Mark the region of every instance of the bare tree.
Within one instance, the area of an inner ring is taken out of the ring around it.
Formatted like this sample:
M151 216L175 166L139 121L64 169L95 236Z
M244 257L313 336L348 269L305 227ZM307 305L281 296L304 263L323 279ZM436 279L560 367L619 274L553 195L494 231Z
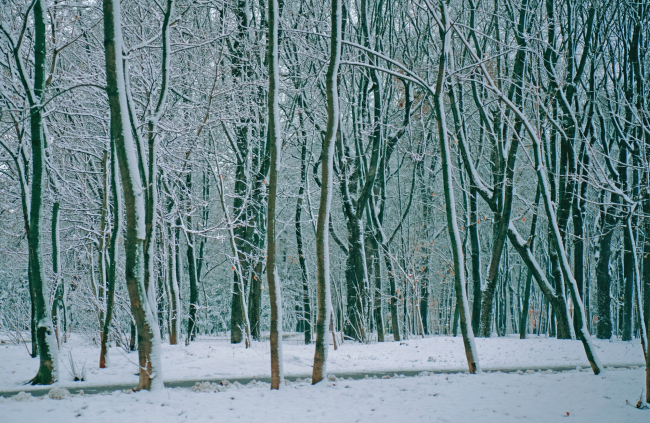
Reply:
M138 159L136 147L131 130L132 123L129 114L123 64L120 59L123 46L121 22L121 8L119 3L112 0L103 0L104 18L104 36L107 82L107 90L111 115L111 140L115 145L120 171L125 202L126 220L126 238L125 243L126 265L125 269L127 286L131 302L131 309L138 329L139 380L138 389L154 389L163 387L161 358L160 353L160 334L154 312L155 308L151 301L152 296L147 288L154 289L155 285L145 286L145 273L144 244L146 235L145 226L145 206L142 181L138 167Z

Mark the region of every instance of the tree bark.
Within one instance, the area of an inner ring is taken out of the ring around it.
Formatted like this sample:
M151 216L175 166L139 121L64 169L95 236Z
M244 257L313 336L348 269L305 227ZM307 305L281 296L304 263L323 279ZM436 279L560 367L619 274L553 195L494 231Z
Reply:
M36 0L34 4L34 82L32 95L28 95L30 102L30 122L32 153L32 179L28 242L32 297L34 301L34 319L36 330L37 343L40 362L37 374L31 381L32 385L41 384L51 384L58 379L58 350L47 300L45 278L43 265L41 232L42 224L42 210L45 181L45 139L42 103L45 86L46 34L46 3L42 0Z
M472 317L472 329L475 333L479 331L480 323L482 288L480 249L480 243L478 229L479 224L477 198L478 194L475 189L470 189L469 200L469 219L470 223L469 230L471 253L472 272L473 292Z
M455 198L453 186L453 167L451 161L451 154L446 124L443 93L446 77L447 61L451 56L451 29L446 4L441 1L440 6L442 17L442 25L439 29L441 38L443 38L443 50L440 55L440 61L433 103L438 127L444 188L446 214L454 265L454 276L457 306L459 310L461 331L470 374L481 372L478 359L478 355L471 326L471 319L469 313L469 307L465 288L466 282L464 260L462 252L462 243L457 222Z
M119 175L119 168L117 160L115 142L110 142L111 154L111 194L113 198L113 217L112 232L110 236L109 249L109 268L107 276L106 303L106 313L102 332L99 368L106 368L108 364L108 346L114 306L116 277L117 278L118 244L121 234L121 217L123 213L123 208L122 199L118 190L120 182Z
M281 155L282 143L280 123L280 113L278 100L279 92L279 71L278 52L279 46L278 31L279 21L278 0L268 0L268 27L268 68L269 74L268 119L268 129L270 148L270 173L268 202L267 245L267 276L269 289L270 309L270 339L271 361L271 389L279 389L284 383L282 348L282 306L281 283L276 264L276 231L275 227L277 194L278 190L278 175L281 164Z
M330 318L331 303L330 286L329 237L328 225L331 208L333 177L333 171L334 149L339 120L339 105L337 79L340 62L342 34L341 0L331 0L331 22L330 57L326 79L327 113L327 125L325 137L323 141L321 191L316 236L317 264L317 281L318 307L316 327L316 341L312 379L312 385L317 383L327 377L327 357L328 349L326 333Z
M302 290L301 298L302 306L302 319L304 331L304 340L306 345L310 344L312 336L311 317L311 309L309 292L307 266L305 258L303 246L301 217L303 200L305 193L305 187L307 175L307 165L306 161L307 151L307 142L306 133L303 128L303 118L301 113L299 117L301 125L303 140L301 151L301 180L296 207L295 218L295 225L296 241L298 257L301 272Z
M198 309L199 294L196 259L195 238L191 231L193 230L191 210L186 218L187 222L186 241L187 245L186 254L188 265L190 296L189 301L189 312L187 334L185 345L189 345L189 342L195 340L196 324ZM188 169L188 173L186 177L186 181L187 197L191 199L192 185L191 169Z
M519 324L519 329L520 339L525 339L527 334L529 306L532 284L532 271L527 268L527 272L522 309ZM534 243L536 235L537 222L538 218L538 210L541 192L538 185L535 202L534 213L532 218L530 234L530 251L534 251Z
M168 233L168 277L167 277L170 300L169 321L169 341L171 345L176 345L181 334L182 309L180 297L180 293L177 276L177 256L176 251L178 242L175 230L170 222Z
M61 272L60 241L60 202L57 197L57 201L53 204L52 213L52 229L51 233L52 245L52 269L54 280L54 294L52 302L52 320L58 346L61 341L59 334L61 331L61 320L63 323L63 337L65 337L65 329L67 316L65 311L66 307L64 299L65 289L65 284L63 276ZM63 309L63 317L59 318L60 309Z
M131 310L137 326L139 362L140 369L138 389L163 389L163 384L160 351L160 334L153 304L151 304L149 292L145 286L145 276L144 243L146 235L145 220L145 206L142 181L138 167L137 153L131 130L131 123L127 106L127 96L125 84L124 71L121 60L123 45L121 23L121 9L119 1L111 0L103 0L104 20L104 37L107 83L107 90L109 101L111 121L111 139L115 144L120 170L126 210L126 236L125 243L126 261L125 270L127 287L131 303Z

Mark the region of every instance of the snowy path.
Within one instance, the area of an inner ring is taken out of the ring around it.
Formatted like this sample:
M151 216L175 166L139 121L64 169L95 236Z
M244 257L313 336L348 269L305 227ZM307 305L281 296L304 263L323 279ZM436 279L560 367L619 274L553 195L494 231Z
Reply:
M16 399L0 399L0 415L5 423L41 420L45 416L49 423L80 421L104 422L129 421L160 423L190 421L263 421L267 423L308 421L312 423L325 422L484 422L488 423L524 421L537 422L649 422L650 410L638 410L625 402L636 402L645 376L642 370L607 371L603 376L574 371L551 374L519 374L489 373L478 375L438 375L408 378L326 382L314 387L301 382L286 386L280 391L269 391L268 386L231 387L224 392L196 392L186 389L166 389L162 392L114 393L102 395L66 397L62 400L31 397L25 393Z
M392 372L446 371L451 372L467 369L461 337L431 337L422 339L366 345L346 341L336 352L330 348L328 371L334 374L354 374ZM270 356L268 342L254 342L252 348L244 349L242 345L232 345L224 338L202 338L188 346L163 344L163 372L165 381L249 378L259 379L269 376ZM531 337L525 340L512 336L502 338L476 339L482 367L486 369L535 369L589 367L582 345L579 341ZM59 386L81 388L88 386L137 384L136 367L137 353L125 354L121 348L110 348L110 368L98 369L99 348L74 339L61 348L61 368ZM23 345L0 344L0 392L43 388L22 385L37 373L38 360L29 357ZM640 342L603 341L594 339L600 357L606 366L643 366L643 358ZM289 375L310 375L314 347L285 341L284 348L285 373ZM86 382L73 382L67 370L69 351L79 365L86 361L87 373Z

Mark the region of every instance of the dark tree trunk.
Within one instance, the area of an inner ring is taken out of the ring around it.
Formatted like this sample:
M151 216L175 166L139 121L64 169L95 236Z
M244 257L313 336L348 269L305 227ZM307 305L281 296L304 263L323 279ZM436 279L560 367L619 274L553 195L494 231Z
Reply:
M631 234L627 231L623 231L623 302L622 323L621 327L622 331L622 341L631 341L633 336L633 308L634 286L634 266L636 266L632 249L636 242L630 238ZM628 187L627 172L626 164L627 160L627 154L625 154L625 161L620 162L620 166L623 172L619 172L619 178L623 191L627 192ZM635 228L636 219L633 219L632 226ZM623 157L618 157L621 161Z
M394 341L401 341L398 313L398 296L395 277L392 260L387 251L384 251L384 259L390 286L390 301L391 323L392 332Z
M587 154L586 147L587 139L582 144L580 155L580 165L579 174L581 178L580 184L576 184L576 194L573 199L573 218L574 240L573 244L574 248L574 275L582 301L586 301L584 280L585 276L585 265L584 224L584 218L586 215L586 198L588 183L586 178L587 168L589 165L589 155ZM580 329L578 325L577 319L574 319L574 329L576 336L580 336Z
M312 336L311 319L311 309L309 293L307 266L304 254L302 234L302 227L301 216L303 199L305 194L305 188L307 173L307 165L306 161L307 153L307 142L306 133L303 129L302 133L304 139L301 148L301 182L298 195L295 216L295 228L298 257L301 273L302 291L301 296L302 312L301 321L303 326L305 344L310 344ZM301 128L303 128L303 117L301 112L300 117Z
M60 202L58 200L53 204L52 215L52 229L51 233L52 245L52 270L54 278L54 294L52 302L52 320L58 345L60 346L61 338L65 336L65 330L62 337L59 335L61 331L61 322L65 322L66 316L65 311L64 294L65 288L64 279L60 268L61 264L60 249ZM63 309L63 316L59 320L59 309Z
M31 109L30 114L30 122L32 153L32 177L29 234L28 238L30 275L31 283L30 287L34 304L34 312L33 319L35 323L37 344L40 363L36 376L31 380L31 384L51 384L58 379L58 350L46 294L46 283L43 265L41 232L42 226L42 211L45 183L45 138L43 116L41 105L45 87L46 33L46 6L44 0L36 0L34 4L34 79L33 92L29 96Z
M347 258L345 274L347 285L347 305L348 323L345 328L345 335L357 340L362 341L366 339L364 320L364 306L367 293L366 286L367 277L365 265L365 258L361 222L354 219L348 222L348 231L349 253Z
M102 334L99 367L103 368L107 367L108 361L108 346L114 306L118 253L118 242L121 232L121 217L123 213L123 208L122 199L118 190L120 182L119 177L119 169L115 149L115 145L111 141L111 194L113 198L113 222L109 245L109 268L107 278L106 301L106 312Z
M618 202L618 195L612 194L610 201L612 206L602 206L601 215L601 234L598 241L598 252L596 269L597 289L597 310L598 315L597 328L597 337L600 339L610 339L612 335L611 294L611 275L610 271L611 249L611 243L614 233L617 220L615 216L617 210L615 206ZM604 193L601 199L605 198Z
M195 339L196 326L198 310L199 293L198 286L196 260L195 237L191 232L193 228L191 212L187 215L187 224L188 232L186 233L187 247L186 253L188 265L190 296L189 301L189 312L186 345ZM192 171L188 170L186 181L187 197L191 199L192 187Z
M529 305L532 286L532 273L530 269L527 269L527 273L521 314L519 322L519 329L520 339L525 339L527 334L528 322ZM536 232L538 216L538 210L541 192L538 185L534 210L531 224L530 237L530 249L534 254L534 244Z
M478 220L477 193L475 189L470 189L469 200L469 232L471 251L472 277L473 294L472 315L472 327L474 334L479 332L481 308L482 288L480 249L480 245L478 229L479 219Z

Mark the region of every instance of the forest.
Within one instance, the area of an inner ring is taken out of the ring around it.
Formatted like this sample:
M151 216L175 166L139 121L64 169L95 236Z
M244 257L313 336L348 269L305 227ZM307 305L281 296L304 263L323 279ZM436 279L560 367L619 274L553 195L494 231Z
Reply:
M0 324L0 393L48 386L73 387L118 372L139 391L163 391L168 380L190 378L184 359L206 351L196 381L229 374L206 350L241 360L230 377L256 375L274 391L296 383L336 385L331 369L345 375L341 355L353 353L365 372L409 370L406 347L424 350L452 342L455 372L474 374L532 369L583 366L585 387L597 380L634 393L622 398L641 409L650 407L650 66L650 3L640 0L208 0L3 0L0 5ZM527 365L493 358L506 349L528 357ZM434 354L411 370L439 371ZM246 359L262 353L264 366L247 368ZM548 350L526 353L534 341ZM644 412L628 407L632 417L643 419ZM372 368L373 359L395 363ZM614 367L634 369L614 374Z

